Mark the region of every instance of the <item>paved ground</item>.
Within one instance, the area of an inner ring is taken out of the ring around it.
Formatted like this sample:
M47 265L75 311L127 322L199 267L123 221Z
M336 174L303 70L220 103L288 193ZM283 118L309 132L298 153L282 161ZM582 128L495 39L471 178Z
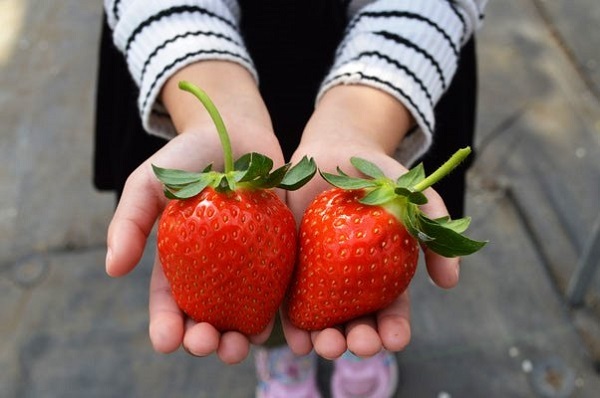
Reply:
M431 286L421 271L413 287L413 343L399 358L402 372L399 397L596 397L600 387L600 273L592 280L583 306L572 308L565 304L565 291L600 209L600 34L600 7L596 0L506 0L490 2L486 25L479 38L481 92L478 142L479 156L470 177L469 212L474 218L473 235L493 241L484 252L464 261L460 287L446 292ZM214 358L194 359L182 353L166 356L153 353L147 339L147 291L152 249L133 275L114 281L103 274L104 236L113 205L112 196L93 191L90 181L94 81L101 2L18 0L4 0L0 2L0 118L3 130L0 139L0 286L0 397L251 397L255 380L251 360L234 367L221 366Z

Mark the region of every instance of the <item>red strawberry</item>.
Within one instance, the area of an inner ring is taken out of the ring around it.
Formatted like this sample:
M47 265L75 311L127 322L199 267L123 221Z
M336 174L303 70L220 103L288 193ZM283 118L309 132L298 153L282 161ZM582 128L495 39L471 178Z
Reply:
M352 164L371 179L351 178L338 169L339 175L321 173L326 180L336 187L322 193L307 208L300 226L300 248L299 263L294 274L288 295L288 315L293 325L306 330L319 330L337 325L386 307L407 288L416 270L420 241L443 256L450 257L470 254L480 249L485 243L471 240L462 235L469 223L470 219L451 220L447 217L435 220L428 219L417 207L428 200L421 192L446 174L468 155L470 149L464 148L427 179L421 164L395 181L387 178L377 166L363 159L352 158Z
M183 82L179 86L198 97L215 121L224 150L225 168L224 173L213 171L209 167L200 173L164 169L153 166L157 176L165 186L165 194L171 199L160 218L158 229L158 254L176 302L189 317L199 322L208 322L221 331L236 330L248 335L260 333L274 316L283 298L290 279L296 257L296 225L291 212L271 188L297 189L316 173L314 162L305 158L293 168L286 165L272 172L273 161L265 156L255 153L244 155L234 163L231 157L231 148L226 130L216 109L204 92L189 83Z

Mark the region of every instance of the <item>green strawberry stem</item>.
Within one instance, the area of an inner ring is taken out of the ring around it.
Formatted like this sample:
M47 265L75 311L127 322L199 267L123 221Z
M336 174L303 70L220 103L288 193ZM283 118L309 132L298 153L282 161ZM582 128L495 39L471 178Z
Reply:
M315 161L305 156L294 167L289 163L273 170L273 160L266 156L256 152L247 153L234 161L230 139L223 121L214 103L204 91L190 82L180 81L179 88L192 94L200 101L209 114L214 123L221 142L224 161L224 172L213 171L211 163L201 172L192 172L181 170L163 168L152 164L153 171L158 179L163 183L165 196L170 199L185 199L193 197L203 191L206 187L211 187L221 192L231 192L240 188L249 189L264 189L279 188L287 190L296 190L303 186L313 177L317 170Z
M466 147L461 149L460 149L455 153L446 162L430 175L412 187L413 191L417 192L421 192L438 182L458 166L462 161L468 157L471 152L471 147Z
M231 173L234 169L234 163L231 142L226 128L222 118L215 105L206 93L206 92L189 82L185 81L179 81L179 88L192 94L199 100L208 112L214 123L221 142L224 160L224 174Z

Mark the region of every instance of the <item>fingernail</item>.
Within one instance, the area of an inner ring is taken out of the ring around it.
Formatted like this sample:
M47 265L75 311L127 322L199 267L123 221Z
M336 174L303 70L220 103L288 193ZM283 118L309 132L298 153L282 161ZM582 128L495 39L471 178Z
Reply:
M112 251L110 247L106 249L107 250L105 262L105 266L107 271L108 271L109 267L110 262L111 264L112 258Z

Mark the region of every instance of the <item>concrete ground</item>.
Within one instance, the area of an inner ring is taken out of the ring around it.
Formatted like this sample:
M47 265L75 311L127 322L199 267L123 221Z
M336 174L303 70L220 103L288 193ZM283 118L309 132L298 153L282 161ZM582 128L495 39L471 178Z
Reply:
M473 216L472 236L492 241L484 251L463 261L460 286L447 292L430 285L421 267L412 288L413 340L409 348L398 356L402 373L398 397L597 397L600 390L600 271L591 279L582 306L567 305L566 290L600 212L600 20L600 4L595 0L491 0L485 25L478 38L481 90L477 143L479 155L470 175L467 212ZM104 238L114 205L112 195L96 192L91 185L92 131L97 48L102 2L19 0L1 0L0 7L0 117L2 129L0 140L0 299L0 397L251 397L256 382L251 360L230 368L213 358L195 359L181 352L166 356L152 352L147 336L147 289L153 252L151 246L141 265L129 276L115 281L104 274Z

